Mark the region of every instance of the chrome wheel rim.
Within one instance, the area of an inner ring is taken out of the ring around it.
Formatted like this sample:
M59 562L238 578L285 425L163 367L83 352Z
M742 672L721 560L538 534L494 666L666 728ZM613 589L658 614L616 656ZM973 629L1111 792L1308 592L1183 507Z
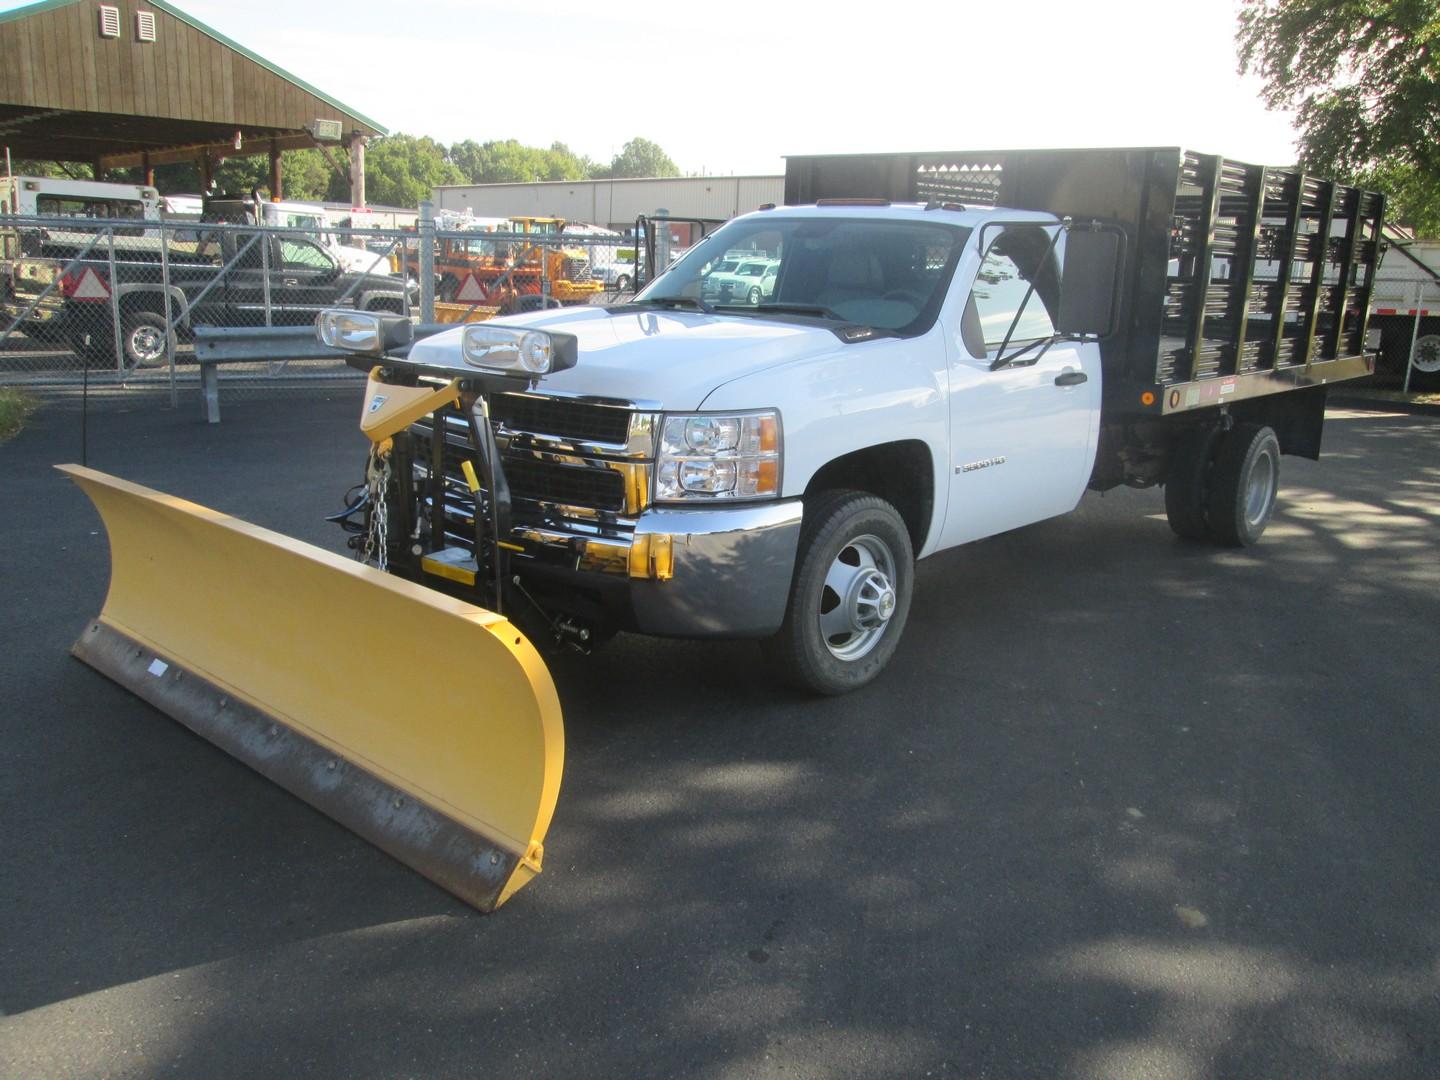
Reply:
M1278 476L1278 467L1273 450L1268 447L1257 456L1247 478L1245 494L1245 514L1247 525L1254 527L1262 523L1268 515L1275 495Z
M897 608L895 561L889 546L877 536L867 534L850 539L839 552L826 574L821 591L818 616L820 635L831 655L842 661L858 660L872 651L884 635Z
M132 358L139 364L152 363L162 358L165 352L163 335L158 328L142 324L131 331L128 343L128 350Z

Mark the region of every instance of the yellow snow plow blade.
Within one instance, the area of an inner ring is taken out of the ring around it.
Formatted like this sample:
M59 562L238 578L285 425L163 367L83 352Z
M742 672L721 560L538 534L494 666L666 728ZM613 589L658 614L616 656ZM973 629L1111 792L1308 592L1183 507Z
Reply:
M195 504L79 466L60 466L93 500L108 530L112 562L110 588L103 610L72 648L79 658L475 907L491 911L540 870L542 845L557 800L563 763L563 729L557 693L538 652L504 617Z

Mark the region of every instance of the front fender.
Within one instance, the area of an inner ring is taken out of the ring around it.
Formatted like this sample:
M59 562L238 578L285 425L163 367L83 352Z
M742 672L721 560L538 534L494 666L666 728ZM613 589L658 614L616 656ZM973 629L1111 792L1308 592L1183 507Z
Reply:
M917 440L930 447L934 501L931 524L943 520L949 487L945 469L948 455L947 356L938 326L926 334L910 339L882 339L852 344L837 343L834 349L738 378L715 389L703 400L702 409L710 413L774 407L781 411L783 438L782 497L800 498L818 471L836 459L871 447L903 440ZM926 535L937 538L940 530L931 527ZM932 541L918 555L930 552Z

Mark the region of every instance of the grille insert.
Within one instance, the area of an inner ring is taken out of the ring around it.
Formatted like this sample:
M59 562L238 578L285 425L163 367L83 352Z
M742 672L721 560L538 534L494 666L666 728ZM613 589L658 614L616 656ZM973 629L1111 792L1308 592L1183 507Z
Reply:
M631 413L628 409L567 400L515 394L499 394L490 403L491 418L512 430L573 440L623 445L628 441Z

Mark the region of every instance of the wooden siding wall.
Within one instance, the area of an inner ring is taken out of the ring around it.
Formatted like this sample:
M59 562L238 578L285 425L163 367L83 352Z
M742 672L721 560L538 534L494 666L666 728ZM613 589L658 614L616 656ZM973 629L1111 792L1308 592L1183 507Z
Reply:
M342 120L348 129L373 130L319 98L173 16L133 0L110 0L120 11L120 38L100 38L97 1L84 0L0 25L0 103L46 108L222 123L240 128L297 129L318 119ZM143 44L136 39L135 11L152 11L156 20L156 42Z

